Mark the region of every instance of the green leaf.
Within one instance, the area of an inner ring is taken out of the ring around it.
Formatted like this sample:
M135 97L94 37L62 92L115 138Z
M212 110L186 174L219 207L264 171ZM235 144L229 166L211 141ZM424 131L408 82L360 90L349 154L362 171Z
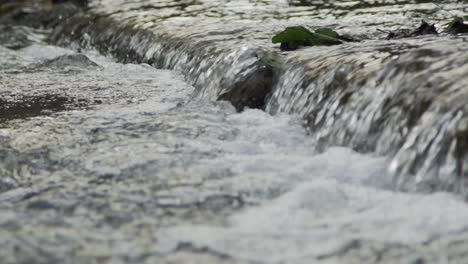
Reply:
M312 45L326 45L326 46L342 44L343 42L340 40L336 38L321 34L317 33L315 33L313 39L310 41L312 41Z
M338 39L340 36L337 32L329 28L320 28L316 30L315 29L315 34L316 33L327 36L329 37Z
M279 33L272 38L272 42L275 43L294 42L309 43L311 38L313 37L313 33L304 27L302 26L298 26L294 27L288 27L283 31Z
M330 29L320 29L314 33L302 26L297 26L295 27L289 27L284 30L273 37L272 40L273 43L281 43L281 50L294 50L301 46L329 45L333 45L342 44L342 41L333 36L339 36L337 33Z
M448 24L444 31L448 33L455 34L464 33L468 33L468 25L464 23L464 18L460 17L454 17Z
M447 32L451 32L455 30L455 25L459 23L463 23L463 18L459 17L454 17L448 24L445 30Z

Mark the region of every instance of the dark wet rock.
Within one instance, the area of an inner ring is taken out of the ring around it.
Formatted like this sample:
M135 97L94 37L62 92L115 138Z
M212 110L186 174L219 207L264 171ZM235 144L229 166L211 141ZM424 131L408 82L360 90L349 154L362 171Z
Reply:
M86 56L82 54L74 54L70 55L63 55L45 62L41 64L41 66L46 67L66 67L68 66L84 68L91 67L98 67L98 65Z
M211 210L220 213L224 211L239 210L245 206L245 201L241 198L243 197L228 195L215 195L208 197L202 201L201 201L196 204L197 208L204 210Z
M30 202L27 206L28 209L35 210L45 210L56 209L57 206L50 202L51 201L43 200L35 200L37 201Z
M18 1L12 0L1 0L0 3L0 18L5 15L9 14L14 11L24 7L26 1L16 0Z
M388 41L390 39L396 39L414 37L425 35L437 35L438 33L437 29L435 28L435 24L430 24L425 21L422 21L421 25L416 29L415 30L407 29L400 29L393 32L390 32L387 37Z
M52 3L56 4L71 3L72 3L78 6L85 7L89 4L89 0L52 0Z
M78 16L57 28L50 37L50 41L59 45L69 45L76 42L83 47L94 47L104 54L112 55L121 62L130 63L146 63L161 69L178 69L185 75L187 80L197 88L196 95L204 96L204 94L219 94L224 89L229 89L234 86L246 89L252 81L252 87L256 85L258 89L249 90L256 97L249 102L243 102L239 105L246 103L259 108L263 102L261 102L262 93L266 93L264 84L268 84L268 70L261 69L262 65L254 62L259 60L256 54L261 49L257 48L247 49L240 47L234 48L236 55L226 57L223 51L214 51L206 46L205 42L194 43L186 38L172 37L166 34L162 37L152 31L125 24L120 24L111 18L90 15L86 16ZM252 63L244 64L234 69L232 65L240 64L247 60L256 60ZM242 73L249 73L258 72L257 77L253 73L246 78ZM166 54L177 54L173 57L167 58ZM226 71L235 71L230 75L226 75Z
M33 43L30 38L31 34L31 31L24 27L7 25L0 25L0 45L12 49L20 49L28 46Z
M0 175L3 175L1 176L0 177L0 193L2 193L10 190L16 187L16 182L11 178L6 175L6 173L3 173L0 169Z
M67 77L75 74L79 71L83 71L89 68L95 70L99 70L96 64L87 57L80 54L73 54L71 55L65 55L40 63L32 63L26 66L6 70L1 74L5 80L0 87L0 126L5 126L8 122L21 119L26 119L41 116L49 116L58 112L102 104L103 98L85 98L83 94L77 94L72 84L62 83L60 78L63 76ZM55 89L51 89L46 92L40 92L51 87L55 87ZM12 91L10 87L15 87L16 90Z
M425 21L423 21L420 26L416 30L411 33L411 36L416 36L427 35L434 34L432 35L437 35L438 33L437 28L436 30L435 24L430 24Z
M223 260L223 262L233 258L227 254L221 253L211 249L208 247L198 247L189 242L179 242L173 253L180 252L189 252L199 254L207 254L212 255L218 257Z
M267 96L271 93L273 82L273 73L272 69L264 66L247 75L244 79L235 84L231 91L221 94L217 99L231 102L233 104L237 111L242 111L245 107L252 108L265 109L266 100Z
M70 104L70 99L59 96L53 95L45 95L46 96L16 98L14 101L7 101L3 99L0 99L0 120L20 119L42 115L50 114L50 112L54 112L63 111L67 108L67 104Z
M447 27L445 30L445 32L452 34L468 33L468 24L465 24L465 22L463 18L459 17L455 17L447 26Z
M0 16L0 23L7 24L21 25L30 27L35 28L52 28L57 26L63 23L70 18L82 11L80 7L72 3L67 2L65 3L49 6L34 5L32 6L20 6L14 9L2 16Z

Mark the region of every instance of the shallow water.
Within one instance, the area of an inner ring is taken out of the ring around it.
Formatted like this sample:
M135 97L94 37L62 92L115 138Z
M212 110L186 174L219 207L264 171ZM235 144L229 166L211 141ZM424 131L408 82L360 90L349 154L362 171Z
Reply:
M393 192L391 178L385 170L390 160L370 154L359 154L348 148L333 147L320 154L315 151L315 142L302 127L300 116L280 114L273 116L259 110L248 110L238 114L228 102L212 102L191 97L193 88L182 80L182 76L145 65L119 64L94 53L87 53L88 63L74 51L39 44L17 51L10 51L17 59L6 58L19 67L2 71L2 98L10 98L11 87L15 87L15 96L28 100L46 95L66 98L65 109L42 109L34 114L4 120L0 130L2 149L2 192L0 196L2 236L0 256L9 263L34 261L38 263L66 263L70 261L110 263L186 263L190 260L199 263L233 262L238 263L309 263L313 260L322 262L375 263L377 258L406 261L425 257L429 262L443 253L421 243L448 238L466 228L467 205L457 197L441 193L424 195ZM373 247L383 247L387 253L373 253ZM369 253L356 258L354 250ZM68 56L69 60L56 60L57 56ZM63 61L60 66L46 61ZM457 262L462 255L454 255Z
M85 47L94 47L123 61L146 62L158 68L172 69L182 73L187 81L194 86L196 97L232 101L239 110L243 105L262 108L273 114L280 112L300 114L320 150L337 145L349 147L362 153L374 152L394 158L390 169L400 190L429 192L439 190L452 191L467 195L465 151L465 108L459 99L466 97L466 89L461 88L465 82L465 36L435 35L387 41L388 32L402 28L416 28L422 19L435 23L440 33L453 16L462 16L468 7L465 1L448 1L441 5L424 1L366 2L334 1L328 4L312 1L287 2L283 1L222 1L215 5L209 0L184 2L183 8L171 1L164 2L142 1L115 4L109 1L91 1L91 16L77 17L54 32L52 40L58 44ZM342 34L349 34L362 41L330 47L311 47L292 52L280 52L276 45L271 44L271 36L288 26L305 25L311 28L332 27ZM265 72L264 59L270 57L276 58L280 64L271 72Z
M91 1L89 14L74 18L52 33L51 42L61 44L62 48L44 43L48 31L28 29L26 46L0 46L0 246L0 259L5 263L377 263L468 263L466 252L468 209L465 202L464 163L463 141L458 131L464 131L466 62L464 36L433 36L387 41L377 28L395 28L428 17L438 23L455 13L463 13L466 4L456 1L444 3L445 13L425 1L371 2L335 1L329 4L312 1L220 1L215 7L212 1ZM333 47L312 47L285 54L270 43L270 35L286 26L299 23L317 26L332 26L367 40ZM239 113L229 102L216 101L220 94L241 87L259 67L258 62L264 54L274 54L282 64L274 73L272 91L265 103L265 110L247 109Z

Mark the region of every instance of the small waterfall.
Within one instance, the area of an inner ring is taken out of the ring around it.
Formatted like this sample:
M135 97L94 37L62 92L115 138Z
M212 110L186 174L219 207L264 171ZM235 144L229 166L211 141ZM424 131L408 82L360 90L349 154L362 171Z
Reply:
M267 109L270 113L284 112L299 113L304 117L305 125L320 146L328 147L330 143L350 147L361 152L375 151L380 154L394 157L391 168L392 173L396 176L396 183L399 189L425 191L448 190L460 192L466 195L464 155L466 143L466 120L467 110L464 103L468 95L468 91L465 86L468 80L466 75L468 58L460 55L466 52L460 39L442 40L434 39L400 42L389 44L374 42L366 45L358 44L345 47L334 48L290 58L287 64L291 65L274 88L272 99L268 102ZM457 50L447 50L446 45L461 47Z
M350 147L361 152L373 152L393 158L390 170L395 177L396 188L409 191L427 191L448 190L468 195L465 180L468 171L465 157L467 126L465 100L468 94L466 75L466 49L463 37L436 36L388 41L379 33L364 34L370 30L378 32L379 27L399 27L405 23L419 23L421 18L393 15L403 9L425 9L435 13L434 17L440 21L448 16L435 11L435 5L420 3L386 5L364 16L355 15L377 7L370 5L360 5L354 9L339 1L332 15L323 17L316 5L301 1L289 4L282 1L220 3L223 8L216 8L208 1L188 1L172 6L173 1L149 5L134 3L120 3L114 9L109 1L91 2L90 12L71 19L54 31L50 41L63 45L74 45L79 48L95 48L124 62L146 63L158 68L175 70L183 73L188 82L196 87L195 96L231 101L239 111L245 106L261 108L272 114L281 112L298 113L303 116L305 126L315 140L319 149L337 145ZM316 26L330 25L336 16L343 16L339 28L350 27L367 41L331 47L313 47L282 55L270 42L272 34L287 25L316 22ZM267 53L283 60L280 68L265 64L262 59ZM455 1L446 4L451 11L461 7ZM311 14L316 14L321 20L310 18Z
M171 36L163 33L157 34L145 29L140 29L134 25L122 25L108 18L90 17L79 17L70 21L52 36L53 42L63 45L77 44L81 47L98 49L102 54L109 54L123 62L131 62L146 63L158 68L175 70L183 73L187 80L197 88L197 96L216 99L221 93L231 90L235 84L241 82L247 76L258 68L258 54L262 50L258 48L244 47L231 50L224 50L206 43L194 43L190 40ZM69 33L71 38L62 38Z
M468 141L467 36L442 33L445 21L468 13L468 2L451 0L437 6L426 0L333 0L13 0L0 0L0 159L0 258L2 263L364 263L468 263L468 205L467 160ZM360 41L331 46L313 46L285 52L270 38L286 27L300 25L314 30L327 27ZM439 34L387 40L388 31L417 27L423 18L438 25Z

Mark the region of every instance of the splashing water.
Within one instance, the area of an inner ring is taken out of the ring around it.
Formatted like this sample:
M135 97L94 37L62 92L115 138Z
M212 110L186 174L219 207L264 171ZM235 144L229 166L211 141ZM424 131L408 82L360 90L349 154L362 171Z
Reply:
M0 258L7 263L63 263L70 260L88 263L466 263L467 219L464 182L465 82L466 62L464 37L435 36L385 41L376 29L384 26L395 28L422 18L409 11L421 10L438 21L448 18L446 13L436 12L434 5L417 1L384 2L380 3L339 1L320 3L313 1L219 1L194 1L91 1L89 13L72 18L54 30L50 40L76 50L45 45L40 37L31 39L35 44L15 49L0 47L0 91L1 95L0 134ZM293 53L282 53L270 44L270 35L286 26L307 23L312 27L332 26L369 40L333 47L314 47L301 49ZM265 97L265 110L247 109L239 113L230 103L214 101L225 92L270 82L261 78L271 78L271 93ZM257 79L263 54L273 54L283 63L274 73ZM443 5L451 12L460 13L467 4L451 1ZM438 190L451 191L462 195L449 194Z

